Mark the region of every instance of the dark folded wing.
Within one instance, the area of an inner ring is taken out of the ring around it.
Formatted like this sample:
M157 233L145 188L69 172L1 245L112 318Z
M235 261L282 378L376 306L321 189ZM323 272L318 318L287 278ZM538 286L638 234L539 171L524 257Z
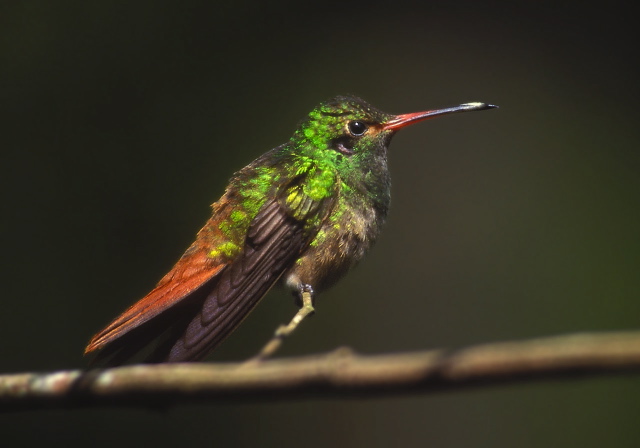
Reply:
M246 316L293 262L298 258L317 233L319 225L309 227L310 222L321 223L330 211L333 203L333 196L316 202L304 193L301 185L289 188L279 197L265 203L250 226L242 253L215 278L215 283L205 299L201 308L186 327L182 335L169 350L163 361L170 362L193 361L201 359L239 325Z

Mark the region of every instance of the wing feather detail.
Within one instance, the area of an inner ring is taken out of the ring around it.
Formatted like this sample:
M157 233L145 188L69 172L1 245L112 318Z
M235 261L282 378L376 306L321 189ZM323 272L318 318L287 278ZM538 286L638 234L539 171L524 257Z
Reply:
M205 299L201 310L188 325L184 334L171 349L165 361L176 362L199 360L236 328L287 269L301 254L319 230L319 226L307 227L310 220L324 221L333 206L333 195L317 202L312 200L300 190L295 193L301 195L295 209L291 209L283 198L278 198L265 204L250 226L242 253L220 276L216 285ZM287 190L287 197L291 197L291 191Z

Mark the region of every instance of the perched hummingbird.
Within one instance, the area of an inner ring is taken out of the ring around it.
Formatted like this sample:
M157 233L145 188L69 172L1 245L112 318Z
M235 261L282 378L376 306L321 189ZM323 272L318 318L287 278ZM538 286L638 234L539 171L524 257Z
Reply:
M440 115L489 109L497 106L476 102L443 109L398 115L385 114L357 97L339 96L317 106L300 125L288 142L269 151L235 174L221 199L212 205L213 213L192 244L169 273L164 276L153 290L93 337L85 350L85 354L99 350L98 359L112 365L124 363L157 339L157 345L146 353L145 362L180 362L201 360L235 329L279 279L298 296L302 305L290 324L279 328L271 341L258 356L263 359L273 353L284 336L288 335L313 309L314 294L329 287L361 259L377 238L387 215L390 199L390 178L387 161L388 145L396 131L408 125Z

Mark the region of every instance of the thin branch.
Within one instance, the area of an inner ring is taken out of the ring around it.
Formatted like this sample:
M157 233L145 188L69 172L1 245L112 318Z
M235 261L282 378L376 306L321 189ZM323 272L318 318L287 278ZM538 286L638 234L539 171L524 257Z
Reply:
M270 399L288 399L313 397L334 398L361 396L371 397L387 394L418 393L555 378L570 378L579 375L616 374L627 372L640 372L640 331L600 334L587 333L520 341L478 345L454 351L438 350L411 353L367 356L358 355L345 348L327 354L300 358L229 364L177 364L143 365L83 371L73 370L42 374L32 373L0 375L0 411L116 406L145 407L164 407L182 403Z

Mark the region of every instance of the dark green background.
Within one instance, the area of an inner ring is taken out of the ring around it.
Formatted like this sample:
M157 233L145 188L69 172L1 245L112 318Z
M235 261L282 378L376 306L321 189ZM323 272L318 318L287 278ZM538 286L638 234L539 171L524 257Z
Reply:
M356 93L387 112L402 113L478 100L499 104L500 110L441 118L403 131L392 142L390 158L394 184L392 210L383 236L366 261L316 303L318 312L284 347L283 356L323 352L344 344L364 353L394 352L577 332L636 328L640 323L639 106L636 15L615 2L591 6L575 2L539 2L520 7L512 2L335 3L170 1L84 2L42 1L3 2L0 8L0 94L2 299L0 311L0 373L85 367L81 352L90 336L152 287L187 247L233 172L289 137L298 121L318 102L340 93ZM513 386L401 398L185 406L162 412L103 410L28 413L0 416L0 445L24 446L53 442L94 446L263 446L604 447L636 447L640 442L640 383L632 376ZM288 293L274 290L211 359L240 360L254 353L277 326L296 312Z

